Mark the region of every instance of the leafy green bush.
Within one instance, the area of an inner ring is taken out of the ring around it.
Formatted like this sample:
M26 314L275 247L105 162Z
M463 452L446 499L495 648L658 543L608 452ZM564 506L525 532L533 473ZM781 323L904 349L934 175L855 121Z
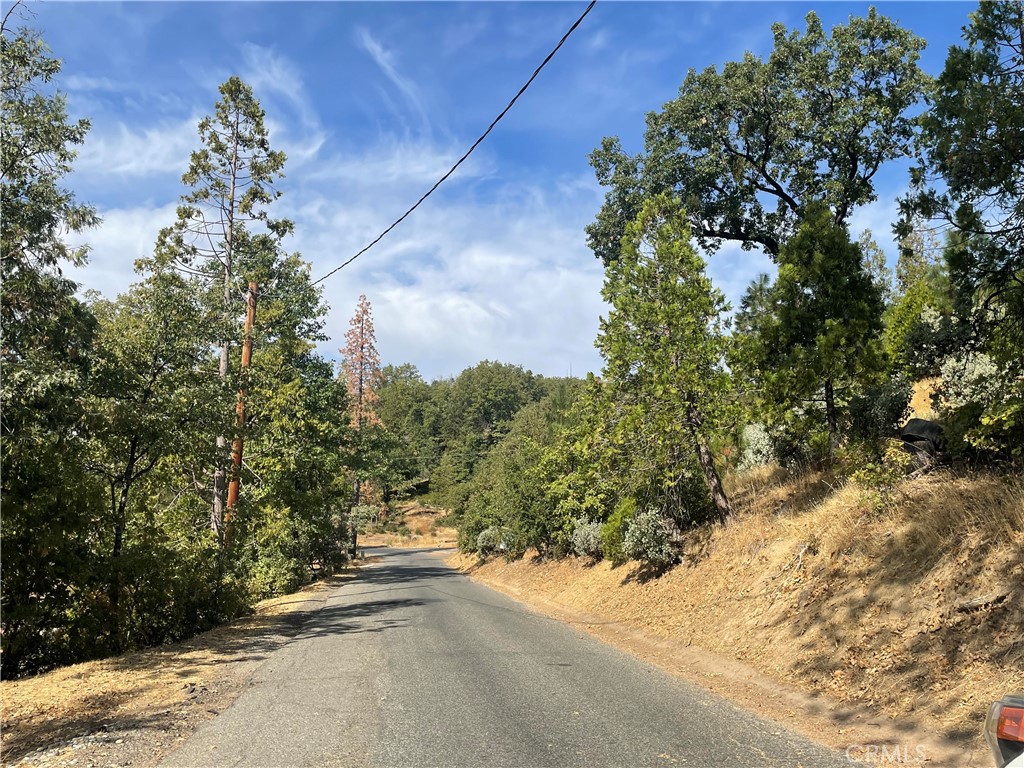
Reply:
M892 437L897 434L900 426L909 414L909 404L912 393L912 384L904 376L895 376L883 382L870 387L852 397L849 404L850 437L870 443L874 443L884 438Z
M893 506L899 481L903 479L914 463L914 457L907 451L899 440L891 439L884 442L885 446L881 455L867 458L861 461L852 475L852 479L864 488L871 497L872 505L876 511L883 511Z
M601 539L602 523L581 518L575 520L571 540L573 550L578 556L599 559L602 553L602 543Z
M628 526L623 541L622 552L630 559L642 561L659 568L663 568L675 562L678 557L672 544L669 532L661 515L654 510L649 509L636 514Z
M965 355L948 357L942 364L942 384L938 394L951 452L956 453L977 450L1016 457L1024 456L1024 376L1016 376L988 355L970 353Z
M497 551L502 542L502 532L497 526L492 526L481 531L477 537L476 546L476 550L480 555L485 557L494 553Z
M637 506L634 498L628 497L621 500L616 506L612 514L601 529L601 543L604 556L615 564L620 564L626 561L627 557L623 549L624 536L629 525L636 513Z
M736 470L743 471L777 461L777 457L773 441L766 427L762 424L755 423L746 425L743 429L741 439L742 453Z

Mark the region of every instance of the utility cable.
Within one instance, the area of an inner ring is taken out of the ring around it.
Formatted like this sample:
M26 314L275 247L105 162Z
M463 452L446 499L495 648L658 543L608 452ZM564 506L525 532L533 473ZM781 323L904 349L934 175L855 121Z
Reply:
M444 182L450 177L484 140L525 92L570 36L580 25L596 4L597 0L592 0L580 17L575 21L512 99L481 135L441 178L404 213L383 231L372 241L337 267L311 283L311 285L319 284L350 264L377 244L414 211Z

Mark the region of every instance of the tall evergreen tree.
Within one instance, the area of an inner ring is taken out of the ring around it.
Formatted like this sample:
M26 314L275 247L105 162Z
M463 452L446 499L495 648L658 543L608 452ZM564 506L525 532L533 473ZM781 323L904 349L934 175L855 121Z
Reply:
M799 410L820 406L831 443L834 447L839 437L841 403L850 393L856 382L881 370L882 362L879 340L883 307L880 292L865 268L860 246L851 242L847 228L836 224L830 211L822 204L810 207L801 227L779 252L779 272L774 284L767 288L764 280L756 282L746 297L738 317L739 343L733 363L761 394L761 406L780 421L790 418Z
M651 466L663 491L664 513L685 522L700 518L699 511L679 508L687 502L683 489L689 485L686 468L696 462L719 520L724 522L731 511L709 445L727 408L729 382L724 363L727 341L724 331L725 299L705 274L705 263L690 242L690 229L675 199L661 194L646 202L623 238L620 257L608 267L602 297L612 306L596 343L605 359L604 377L621 412L619 439L638 455L637 466Z
M350 425L354 433L356 457L354 477L352 487L352 505L357 506L363 502L366 494L364 482L376 469L380 469L378 461L383 458L377 444L383 433L376 410L379 398L377 393L381 383L381 366L376 344L371 305L366 296L361 295L345 336L345 346L338 351L342 354L342 373L348 393L348 416ZM355 537L353 528L353 550Z
M378 391L382 378L380 358L377 352L371 305L366 296L361 295L345 336L346 345L338 351L342 353L342 369L350 399L349 416L351 427L359 432L380 422L375 409L379 400Z
M271 218L268 206L282 194L273 185L283 176L284 152L271 150L264 120L265 114L251 88L238 77L231 77L218 88L221 95L212 115L203 118L197 127L202 148L194 152L182 181L189 191L182 195L175 224L163 230L158 238L156 264L162 267L171 266L207 281L209 305L220 309L219 376L226 385L230 374L230 350L240 335L239 318L245 313L244 287L253 269L275 256L278 243L293 228L289 220ZM221 430L216 439L218 451L213 478L211 524L222 535L227 491L228 436ZM225 386L225 404L231 402L230 388Z

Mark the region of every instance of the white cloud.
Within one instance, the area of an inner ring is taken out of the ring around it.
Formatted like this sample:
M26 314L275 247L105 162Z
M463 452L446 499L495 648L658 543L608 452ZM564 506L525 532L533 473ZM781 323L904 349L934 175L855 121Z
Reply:
M120 122L113 126L98 125L88 134L76 163L76 169L98 175L107 174L118 174L128 176L142 176L166 173L181 174L186 169L191 152L198 147L197 125L200 118L192 117L186 120L164 122L153 126L135 130Z
M176 213L176 203L99 211L103 223L96 228L76 235L70 239L74 245L88 244L90 248L89 262L83 267L68 269L69 277L78 281L84 289L98 290L110 299L122 292L139 277L134 272L134 260L152 254L156 237L160 229L173 223Z
M497 199L485 202L466 201L421 209L373 249L325 282L325 298L332 307L326 331L335 337L320 350L333 358L358 296L364 292L373 304L379 349L385 362L414 362L427 377L451 375L486 358L521 363L549 376L598 369L601 363L593 346L601 310L601 266L585 246L582 228L593 212L593 190L567 182L555 192L518 187ZM379 189L366 196L343 198L320 195L292 203L288 215L296 220L296 247L314 263L314 275L320 276L363 247L391 221L390 189Z
M395 185L396 192L410 198L418 189L406 186L410 184L431 184L448 171L464 151L463 147L444 149L424 141L400 141L392 137L385 137L381 142L364 153L326 158L304 178L312 181L331 180L351 182L367 186ZM461 165L451 182L490 175L495 168L485 152L479 150Z
M95 77L86 75L72 74L62 78L62 84L68 91L98 91L115 92L127 89L125 85L105 77Z
M269 93L278 95L290 104L306 128L319 129L320 122L298 69L285 57L276 53L273 49L251 43L245 43L242 48L245 67L243 78L252 88L261 100Z
M430 125L420 92L413 81L400 73L395 63L395 56L373 37L366 28L358 28L357 33L357 41L360 45L370 56L393 86L403 95L408 105L415 113L421 124L423 135L430 135Z

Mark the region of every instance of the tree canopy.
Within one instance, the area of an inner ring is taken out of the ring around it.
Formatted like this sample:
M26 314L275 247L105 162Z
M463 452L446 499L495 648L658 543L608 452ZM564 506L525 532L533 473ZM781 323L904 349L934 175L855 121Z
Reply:
M766 61L749 53L740 61L687 73L677 98L648 115L644 152L634 157L624 152L618 139L608 137L590 157L600 183L610 189L596 221L587 228L589 246L606 265L619 257L619 240L647 197L670 190L683 204L699 247L712 252L724 241L737 241L746 249L758 247L774 257L796 229L809 204L823 201L839 226L844 224L853 210L875 199L874 176L887 161L910 154L917 124L909 111L920 99L927 79L917 63L925 42L872 8L865 17L853 17L827 34L815 12L808 13L804 33L773 24L774 48Z

